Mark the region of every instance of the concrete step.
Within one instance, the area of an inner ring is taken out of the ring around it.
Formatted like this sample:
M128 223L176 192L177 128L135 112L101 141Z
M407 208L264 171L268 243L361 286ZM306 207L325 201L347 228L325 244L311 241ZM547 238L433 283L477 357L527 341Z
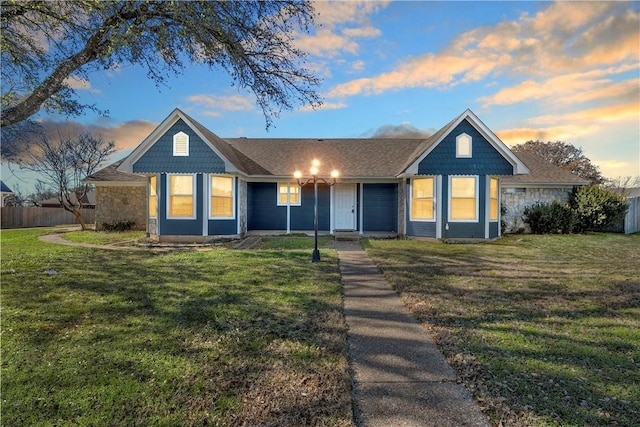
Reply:
M360 237L360 234L356 231L335 231L334 236L335 240L338 241L359 241Z

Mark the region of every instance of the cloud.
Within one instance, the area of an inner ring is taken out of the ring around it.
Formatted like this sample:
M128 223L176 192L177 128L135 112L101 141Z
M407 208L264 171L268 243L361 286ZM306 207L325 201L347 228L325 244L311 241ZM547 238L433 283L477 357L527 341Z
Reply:
M197 94L187 97L187 101L191 102L198 105L214 109L228 111L247 111L255 109L253 100L249 97L237 95L227 96Z
M640 13L629 9L629 3L587 2L558 2L532 16L524 14L514 21L503 21L495 25L478 27L462 34L442 50L400 62L394 69L373 76L351 80L337 85L327 92L332 97L379 94L387 91L418 87L433 88L445 88L491 77L498 78L508 75L522 81L509 88L505 88L481 100L485 105L514 103L533 98L541 99L560 87L568 98L586 89L600 88L608 82L602 77L617 74L636 66L640 61L638 42L640 35ZM589 72L602 73L599 78Z
M114 141L118 150L126 150L134 148L138 145L157 127L158 123L151 122L144 120L135 120L123 122L113 126L96 124L85 125L74 121L59 121L45 120L38 123L42 126L42 131L51 138L56 138L60 136L71 137L83 133L89 133L95 136L99 136L106 141Z
M640 176L640 162L631 162L616 160L595 160L592 162L599 167L604 176L613 177L622 177L629 176L633 177Z
M568 113L538 116L528 119L530 123L536 125L543 125L561 123L572 123L587 127L591 124L618 122L633 119L640 122L640 117L638 114L640 110L640 99L637 98L630 102L619 104L601 106Z
M361 136L371 138L426 138L433 134L433 132L428 130L421 130L410 124L410 123L405 122L398 125L383 125L373 130L368 131Z
M568 104L609 99L627 99L631 97L638 97L640 89L640 79L632 79L620 82L613 81L606 77L612 74L622 73L628 71L630 67L621 67L599 70L594 70L582 73L565 74L542 81L526 80L514 86L504 88L490 96L479 98L485 108L494 105L511 105L531 101L548 100L554 103ZM639 64L633 68L640 68Z
M337 85L328 92L327 97L342 97L363 94L378 94L392 90L421 87L434 88L443 88L453 86L463 82L475 81L480 80L490 73L494 68L509 60L505 57L494 57L488 58L474 57L445 56L428 54L421 57L410 60L402 64L392 71L380 74L372 78L361 78Z
M299 111L310 112L310 111L329 110L342 109L347 107L347 104L343 102L323 102L320 106L315 108L309 105L305 105L299 108Z
M78 90L83 90L87 91L91 93L101 93L100 90L92 87L90 82L86 79L74 76L70 76L64 80L64 84L68 85L71 89Z
M316 22L318 30L313 34L298 34L294 41L296 48L315 56L332 58L344 53L356 55L360 46L355 39L377 37L382 34L380 30L370 25L367 21L369 15L387 7L388 2L350 1L330 1L315 1L314 6L317 13Z
M571 141L578 137L590 134L595 132L599 129L598 126L564 125L560 126L541 128L518 128L501 130L494 133L505 143L510 146L523 143L530 140L551 141Z

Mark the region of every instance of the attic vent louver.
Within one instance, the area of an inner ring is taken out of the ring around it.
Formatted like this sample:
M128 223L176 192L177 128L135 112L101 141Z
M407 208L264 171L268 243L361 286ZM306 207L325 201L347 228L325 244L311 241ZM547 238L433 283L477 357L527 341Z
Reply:
M189 156L189 137L185 132L179 132L173 136L173 156Z

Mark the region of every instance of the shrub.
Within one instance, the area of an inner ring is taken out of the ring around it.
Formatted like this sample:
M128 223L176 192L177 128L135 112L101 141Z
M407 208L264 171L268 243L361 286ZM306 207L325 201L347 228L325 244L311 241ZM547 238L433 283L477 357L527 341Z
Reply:
M571 197L570 204L575 214L577 222L576 226L576 230L580 232L585 231L601 231L614 225L624 217L628 209L628 204L625 197L607 189L594 185L589 185L573 189Z
M133 228L135 224L135 221L116 221L118 222L106 223L102 223L103 230L110 232L120 232L127 231Z
M532 232L536 234L557 233L567 234L573 231L575 223L575 216L570 206L555 201L551 203L538 202L525 208L524 212L523 219L530 227Z

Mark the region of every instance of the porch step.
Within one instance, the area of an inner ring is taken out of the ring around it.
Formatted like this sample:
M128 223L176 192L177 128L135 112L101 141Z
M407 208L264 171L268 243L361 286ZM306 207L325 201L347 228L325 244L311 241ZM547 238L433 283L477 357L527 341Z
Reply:
M335 231L334 235L335 241L359 241L360 237L360 234L356 231Z

